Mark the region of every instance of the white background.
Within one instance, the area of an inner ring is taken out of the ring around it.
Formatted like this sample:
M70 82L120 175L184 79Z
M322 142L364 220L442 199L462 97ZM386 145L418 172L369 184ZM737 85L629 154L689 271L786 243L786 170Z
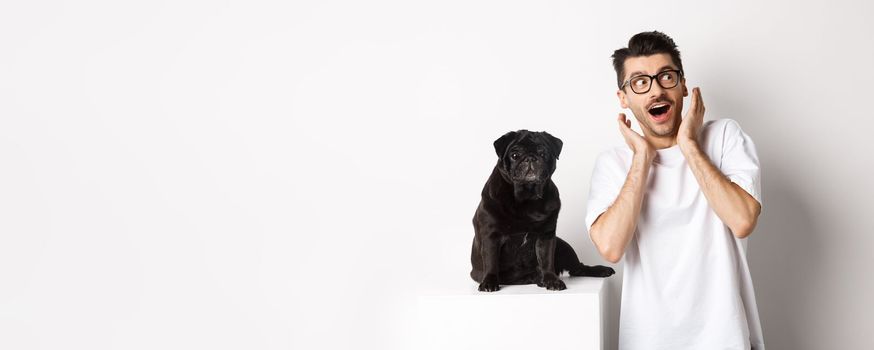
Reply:
M5 1L0 4L0 349L284 349L337 348L403 349L409 347L416 293L468 279L473 214L481 189L496 160L491 141L514 129L546 130L565 141L555 179L564 200L558 231L588 264L605 264L587 239L583 218L593 160L601 150L622 144L615 120L619 107L610 55L637 32L658 29L671 35L681 48L688 85L701 87L708 119L733 117L756 142L762 164L765 209L750 242L750 260L767 346L772 349L862 348L870 344L874 287L872 282L871 145L874 44L874 6L867 1L785 2L740 1L708 4L698 1L407 2L97 1ZM621 273L611 278L613 338L617 324Z

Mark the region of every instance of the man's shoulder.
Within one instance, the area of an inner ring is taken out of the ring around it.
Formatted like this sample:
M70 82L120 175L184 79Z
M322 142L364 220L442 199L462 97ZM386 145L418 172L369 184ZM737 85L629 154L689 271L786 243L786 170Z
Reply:
M729 118L723 118L719 119L716 119L705 121L702 127L702 133L722 133L728 129L726 128L736 129L740 129L740 125L736 120Z
M605 149L598 154L595 161L593 170L595 173L612 174L611 176L627 172L631 162L632 152L627 146L616 146Z
M621 164L632 155L632 151L626 146L615 146L603 150L599 153L596 159L596 166L601 165L605 163L616 164Z
M740 125L736 120L729 118L723 118L721 119L707 120L702 126L699 139L703 145L708 145L714 148L722 149L727 144L731 144L732 140L742 133Z

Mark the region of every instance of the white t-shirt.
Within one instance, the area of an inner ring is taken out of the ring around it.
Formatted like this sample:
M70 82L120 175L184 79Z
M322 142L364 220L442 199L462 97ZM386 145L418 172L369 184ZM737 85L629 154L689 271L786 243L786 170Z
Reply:
M636 230L624 253L624 269L619 336L619 350L655 349L678 350L722 349L763 350L764 345L751 276L746 257L746 239L737 239L710 207L678 145L659 150L650 170ZM704 123L699 138L701 149L721 172L761 203L761 192L759 162L753 142L733 119L721 119ZM618 147L599 154L592 176L586 218L588 228L616 199L629 171L633 153L628 147Z

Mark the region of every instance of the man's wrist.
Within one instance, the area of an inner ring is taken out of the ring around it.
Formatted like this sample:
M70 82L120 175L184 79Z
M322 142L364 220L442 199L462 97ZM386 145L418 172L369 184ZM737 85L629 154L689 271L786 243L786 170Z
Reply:
M696 151L700 151L699 145L697 140L691 139L679 139L678 144L680 148L682 153L687 156L692 152Z
M632 157L632 162L647 166L651 164L653 160L654 156L649 155L652 153L647 151L644 151L640 152L634 152L633 156Z

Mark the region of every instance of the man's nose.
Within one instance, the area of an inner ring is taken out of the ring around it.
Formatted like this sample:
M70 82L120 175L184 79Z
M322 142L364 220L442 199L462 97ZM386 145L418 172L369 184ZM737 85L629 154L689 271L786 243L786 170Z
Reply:
M648 93L648 99L651 101L655 101L667 96L667 91L664 89L659 85L654 82L653 85Z
M651 83L651 85L649 93L651 96L655 96L657 97L665 94L665 89L662 88L660 84L658 84L654 79Z

